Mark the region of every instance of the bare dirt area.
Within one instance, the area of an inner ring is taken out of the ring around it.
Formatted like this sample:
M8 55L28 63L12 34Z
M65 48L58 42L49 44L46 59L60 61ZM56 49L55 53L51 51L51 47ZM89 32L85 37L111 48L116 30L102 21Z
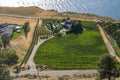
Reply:
M17 7L19 8L11 7L0 7L0 13L9 14L16 15L29 16L37 14L35 13L39 11L40 12L43 10L35 7Z
M15 39L10 41L11 46L16 52L19 57L19 61L21 61L24 57L26 53L28 48L29 48L32 38L34 30L34 28L37 22L37 19L28 19L18 18L12 17L0 16L0 23L4 23L15 24L22 25L26 22L29 22L30 28L30 33L29 31L28 36L26 39L24 35L22 35Z
M97 80L94 78L84 78L72 77L68 77L64 78L66 77L56 76L50 76L46 78L36 78L24 77L19 77L12 80L31 80L29 79L36 80Z
M6 7L1 7L0 9L0 13L4 14L2 13L9 14L19 15L26 16L31 16L45 18L60 18L58 19L63 18L70 17L71 19L80 20L93 20L94 21L98 19L102 19L109 20L109 21L113 20L113 19L106 17L101 17L96 15L90 14L84 14L69 12L60 12L53 10L44 10L37 7L17 7L19 8L11 7L12 8Z

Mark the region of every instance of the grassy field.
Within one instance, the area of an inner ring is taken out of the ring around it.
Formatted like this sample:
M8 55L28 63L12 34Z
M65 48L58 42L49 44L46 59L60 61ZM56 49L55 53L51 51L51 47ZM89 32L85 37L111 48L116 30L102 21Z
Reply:
M15 39L24 34L24 30L23 29L19 32L14 32L12 38L13 39Z
M45 42L45 43L40 46L36 54L34 59L37 64L40 64L47 65L48 68L53 69L85 69L95 69L97 67L97 63L99 59L99 57L103 54L104 54L108 53L104 43L99 32L97 27L95 23L93 22L82 22L83 27L84 25L85 31L81 34L77 35L73 34L72 33L60 38L61 37L56 37L50 40Z

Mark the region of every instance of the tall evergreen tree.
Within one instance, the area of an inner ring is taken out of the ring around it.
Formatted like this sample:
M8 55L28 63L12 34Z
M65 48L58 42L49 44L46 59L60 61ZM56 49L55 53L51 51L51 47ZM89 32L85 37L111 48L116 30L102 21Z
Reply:
M29 22L25 22L25 24L23 26L25 36L27 39L28 32L30 31Z

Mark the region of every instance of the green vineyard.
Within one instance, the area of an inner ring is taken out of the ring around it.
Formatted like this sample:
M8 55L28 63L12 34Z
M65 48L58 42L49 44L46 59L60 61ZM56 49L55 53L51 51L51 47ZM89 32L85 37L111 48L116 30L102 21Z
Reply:
M93 22L81 21L82 25L84 29L83 33L76 35L72 33L68 34L63 37L55 37L47 41L41 45L37 51L37 52L34 59L36 63L36 64L40 64L45 65L50 69L56 69L63 70L70 69L68 70L75 69L96 69L97 67L97 62L98 62L101 55L106 54L108 53L107 48L106 48L102 38L97 27L95 22Z

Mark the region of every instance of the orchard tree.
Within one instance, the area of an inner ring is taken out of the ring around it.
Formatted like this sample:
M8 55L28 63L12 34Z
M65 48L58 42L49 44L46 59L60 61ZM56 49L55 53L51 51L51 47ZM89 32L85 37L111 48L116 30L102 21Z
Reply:
M98 64L98 69L99 75L101 79L105 78L109 78L107 79L111 80L111 77L118 77L119 74L116 67L116 64L113 58L107 54L105 55L103 55L100 60Z

